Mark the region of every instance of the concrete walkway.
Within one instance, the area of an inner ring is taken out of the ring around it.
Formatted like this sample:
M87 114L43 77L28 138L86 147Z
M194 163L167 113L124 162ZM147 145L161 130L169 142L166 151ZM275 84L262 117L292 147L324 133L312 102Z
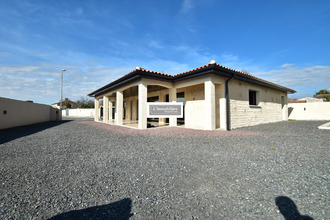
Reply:
M327 123L326 123L320 126L318 126L318 129L330 129L330 122L329 122Z

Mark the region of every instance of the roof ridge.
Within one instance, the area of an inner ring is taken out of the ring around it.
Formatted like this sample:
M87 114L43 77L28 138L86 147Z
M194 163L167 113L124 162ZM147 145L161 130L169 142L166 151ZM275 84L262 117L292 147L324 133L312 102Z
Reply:
M207 64L204 65L193 69L191 70L190 70L176 74L173 76L178 76L184 74L195 71L199 69L201 69L212 65L216 66L229 70L240 73L246 75L250 75L248 76L256 77L248 73L241 71L240 71L230 68L227 67L217 63L213 60Z
M136 70L140 70L141 71L153 73L166 76L172 76L174 75L167 74L163 72L159 72L150 70L140 67L136 67L134 71Z
M182 75L187 74L194 71L205 68L211 66L217 66L224 69L238 73L242 74L246 76L252 77L253 78L267 83L270 84L276 85L289 90L294 90L287 87L269 81L255 76L249 73L241 71L236 70L222 65L217 63L213 60L209 62L209 63L199 67L195 68L194 69L179 73L173 76L176 77Z
M195 71L202 70L202 72L204 68L213 67L217 67L222 69L225 71L230 71L234 73L237 73L242 75L241 77L253 78L252 80L258 81L262 83L266 83L266 84L275 86L275 87L284 89L292 92L296 92L296 91L287 87L269 81L255 76L251 74L246 72L240 71L230 68L227 67L217 63L215 62L217 61L213 60L208 63L202 66L183 72L173 75L162 72L152 71L138 66L133 70L119 78L100 88L89 94L89 95L101 90L112 84L114 84L130 75L135 73L142 72L154 74L161 76L169 77L171 80L175 80L177 78L181 79L180 78L179 76L189 75L189 73L191 73Z

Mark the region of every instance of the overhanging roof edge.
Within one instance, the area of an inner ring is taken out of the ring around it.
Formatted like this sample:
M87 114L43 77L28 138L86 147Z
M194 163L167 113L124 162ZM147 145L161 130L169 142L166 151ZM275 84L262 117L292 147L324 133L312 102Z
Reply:
M289 93L295 93L296 91L292 89L262 79L249 74L238 71L228 68L226 68L218 64L209 64L186 72L174 75L163 74L143 69L141 70L135 70L112 82L88 94L88 96L94 97L101 94L105 91L119 86L130 81L135 80L139 78L150 78L158 80L162 80L174 82L206 74L211 73L215 73L215 74L229 77L235 75L235 78L245 81L276 89L281 91L285 91Z

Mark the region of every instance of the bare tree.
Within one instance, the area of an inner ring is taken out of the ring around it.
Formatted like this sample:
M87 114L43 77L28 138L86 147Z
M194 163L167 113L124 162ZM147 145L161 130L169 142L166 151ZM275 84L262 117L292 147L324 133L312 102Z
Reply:
M94 108L94 101L91 99L87 97L81 97L80 99L76 101L78 106L78 108Z

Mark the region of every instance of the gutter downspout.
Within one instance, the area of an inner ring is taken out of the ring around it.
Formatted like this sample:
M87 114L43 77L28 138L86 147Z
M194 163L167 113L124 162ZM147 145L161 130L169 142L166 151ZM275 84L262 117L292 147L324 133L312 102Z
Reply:
M235 79L235 75L234 73L232 77L227 79L225 82L225 90L226 106L226 117L227 131L230 131L231 130L230 123L230 105L229 92L228 85L229 81L233 79L234 77Z

